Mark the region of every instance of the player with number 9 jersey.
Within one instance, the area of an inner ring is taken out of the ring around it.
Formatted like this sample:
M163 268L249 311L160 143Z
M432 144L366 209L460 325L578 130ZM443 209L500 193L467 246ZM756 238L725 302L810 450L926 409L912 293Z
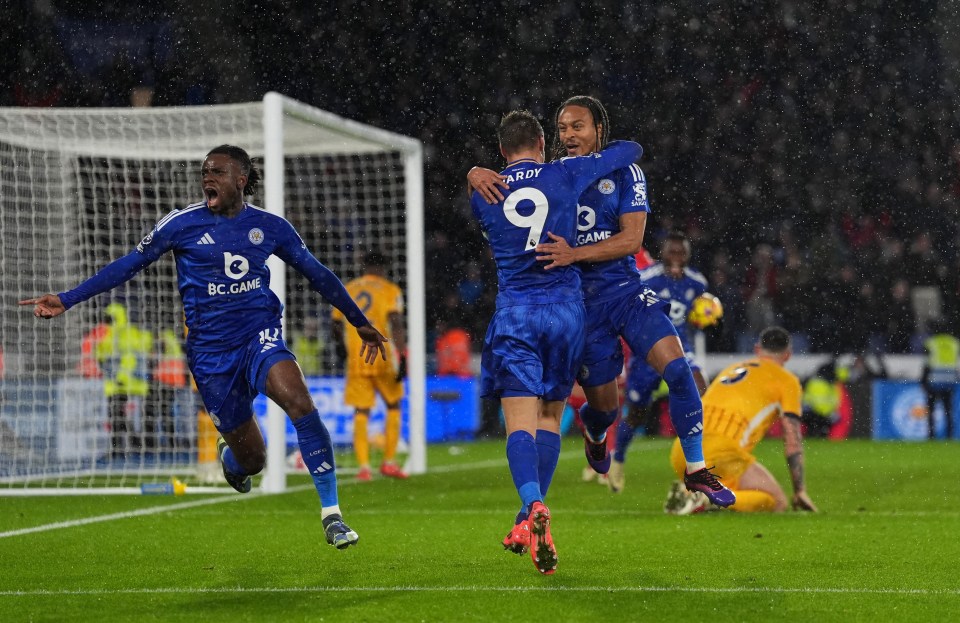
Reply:
M600 177L630 164L640 157L642 149L638 144L626 141L612 142L606 150L586 156L565 158L549 163L526 159L510 162L502 172L511 187L501 202L490 206L476 191L472 197L472 208L490 245L497 265L498 279L497 313L489 329L515 335L521 328L513 324L527 325L533 318L528 314L503 311L518 305L544 305L556 303L583 303L579 267L571 266L549 271L537 260L535 247L546 240L549 232L572 242L576 240L577 197ZM544 387L540 381L519 373L510 374L490 359L491 349L499 350L497 337L489 330L484 351L484 374L481 379L483 396L518 395L535 395L550 400L564 400L572 388L573 376L556 368L559 376ZM562 343L570 343L574 356L561 359L574 374L579 367L583 330L571 317L571 325L556 332ZM535 333L522 338L536 351L539 338ZM556 367L558 359L542 358L538 365ZM524 359L525 354L517 353L506 357Z

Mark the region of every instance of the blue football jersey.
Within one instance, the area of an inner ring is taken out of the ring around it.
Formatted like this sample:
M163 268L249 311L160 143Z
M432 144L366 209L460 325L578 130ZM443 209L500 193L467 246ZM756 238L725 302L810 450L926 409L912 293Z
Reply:
M620 232L620 217L624 214L634 212L650 212L645 177L639 166L632 164L603 177L586 189L579 198L577 231L577 245L593 244L608 238ZM598 262L584 262L580 264L582 272L581 277L585 301L592 304L619 296L621 287L638 282L639 276L634 256L625 257Z
M178 286L183 303L190 347L199 350L221 350L246 341L251 334L280 318L284 307L270 288L270 272L265 262L272 253L294 267L304 254L309 254L302 240L291 224L283 218L248 204L232 219L217 215L208 210L205 203L199 203L172 212L162 219L136 248L151 263L168 251L173 251L177 266Z
M702 273L690 267L685 267L681 278L675 279L669 276L660 262L640 271L641 278L656 294L662 300L671 304L668 314L680 337L685 351L689 353L693 350L690 343L687 319L693 300L705 292L707 288L707 279Z
M640 157L642 150L637 143L617 140L601 152L579 157L570 157L547 163L524 160L513 163L502 172L510 186L502 202L490 206L476 191L471 200L473 212L491 246L498 272L498 286L497 307L581 300L582 296L579 268L574 265L545 270L545 263L537 260L536 245L549 241L547 231L562 237L572 246L576 246L577 218L577 199L584 190L598 179L632 163Z
M270 289L270 272L266 265L267 258L273 254L306 277L313 288L342 313L354 327L368 325L368 320L337 277L311 254L291 224L284 219L245 202L239 213L230 218L215 214L202 202L172 212L163 218L132 252L115 260L77 286L58 295L66 309L126 282L169 250L174 253L177 268L179 289L189 330L187 341L188 350L210 352L228 350L247 342L260 331L279 324L284 307Z

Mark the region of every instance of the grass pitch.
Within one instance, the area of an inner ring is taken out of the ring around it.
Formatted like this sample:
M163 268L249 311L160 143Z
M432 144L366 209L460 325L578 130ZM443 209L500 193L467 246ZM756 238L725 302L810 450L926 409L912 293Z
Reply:
M406 481L342 482L340 498L347 522L362 536L358 546L340 552L325 544L320 525L317 496L306 478L293 478L293 491L277 496L95 497L0 498L0 621L535 621L639 620L760 621L809 619L819 621L951 620L960 607L957 561L960 557L960 497L952 472L958 446L948 443L806 442L808 489L821 514L747 515L725 512L686 517L666 516L661 509L672 475L668 463L668 441L637 441L628 457L626 490L620 496L579 478L584 461L580 439L564 438L564 450L548 499L559 556L556 576L540 576L529 559L505 552L499 544L519 507L500 441L430 447L430 473ZM789 488L780 441L766 440L759 448L760 460Z

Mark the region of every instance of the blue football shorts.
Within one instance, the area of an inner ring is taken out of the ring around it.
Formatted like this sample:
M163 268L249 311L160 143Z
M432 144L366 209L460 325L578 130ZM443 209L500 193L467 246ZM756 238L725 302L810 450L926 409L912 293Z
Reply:
M489 323L481 358L481 395L485 398L534 396L553 401L566 399L570 393L582 358L585 315L583 303L579 301L532 305L516 305L498 309Z
M198 352L188 349L187 356L189 365L202 400L216 428L222 433L231 432L253 417L253 401L259 392L265 394L268 369L281 360L297 360L283 340L281 326L277 324L264 329L254 336L243 346L226 351Z
M622 288L622 295L618 298L586 303L587 323L582 367L579 372L578 379L582 387L592 387L604 385L617 378L622 371L624 358L620 337L624 339L635 357L645 358L651 347L662 338L679 335L667 314L669 302L661 301L649 287L641 285L633 288Z

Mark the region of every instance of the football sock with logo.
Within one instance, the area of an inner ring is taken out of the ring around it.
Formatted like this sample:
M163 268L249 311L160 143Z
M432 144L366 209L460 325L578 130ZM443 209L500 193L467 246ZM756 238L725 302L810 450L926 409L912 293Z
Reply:
M613 459L620 463L624 462L627 450L635 434L635 429L624 418L618 424L615 450L613 454Z
M356 411L354 417L354 431L353 435L354 451L359 467L369 467L369 453L368 422L369 416L368 412Z
M618 408L607 412L592 408L589 404L584 404L580 410L580 417L583 424L590 439L595 443L599 443L605 439L606 431L616 419L618 414Z
M703 411L702 402L688 363L683 357L671 361L665 368L662 377L669 387L669 408L671 420L681 444L687 465L687 472L691 473L705 467L702 447Z
M399 442L401 418L399 407L388 407L386 415L385 430L384 461L390 462L395 459L397 448Z
M294 422L302 458L314 481L315 486L320 498L323 516L331 514L330 509L338 505L338 498L335 459L330 435L320 418L318 410L315 410Z
M515 431L507 438L506 451L509 468L523 505L529 507L532 503L543 499L540 489L538 473L538 457L537 446L533 435L525 431Z

